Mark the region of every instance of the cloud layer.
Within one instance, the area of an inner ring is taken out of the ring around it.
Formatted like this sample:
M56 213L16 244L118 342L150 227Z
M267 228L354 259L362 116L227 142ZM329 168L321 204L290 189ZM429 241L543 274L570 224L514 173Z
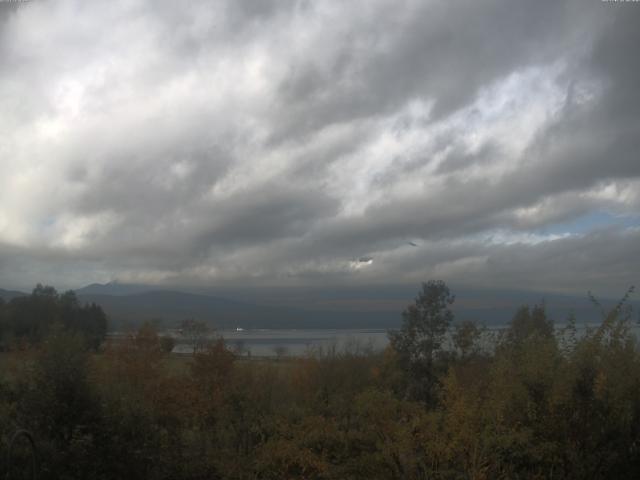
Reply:
M312 2L308 1L148 2L119 1L96 3L62 1L0 4L0 283L18 287L41 281L70 286L109 280L192 285L239 284L338 284L409 283L437 276L463 284L570 291L595 290L617 292L636 281L640 265L640 56L640 5L631 3L484 0L464 2L413 1Z

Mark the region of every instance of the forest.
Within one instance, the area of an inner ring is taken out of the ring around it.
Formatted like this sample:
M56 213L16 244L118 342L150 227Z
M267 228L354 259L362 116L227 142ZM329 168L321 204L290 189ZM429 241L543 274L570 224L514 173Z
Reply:
M584 329L577 318L564 319L561 329L548 316L543 305L521 306L507 327L497 332L455 319L450 307L456 299L442 280L423 283L414 302L403 311L401 328L389 332L389 346L380 353L357 343L346 348L321 348L301 358L258 359L235 356L220 338L202 344L190 355L172 355L159 333L148 323L117 342L106 340L107 317L98 305L79 305L72 292L58 294L55 289L38 285L31 295L0 303L2 346L0 370L0 450L8 453L14 432L24 428L34 438L38 478L49 479L389 479L626 479L640 476L640 350L632 330L634 318L628 302L632 287L610 311L603 311L600 325ZM22 440L3 467L9 478L31 478L30 450Z

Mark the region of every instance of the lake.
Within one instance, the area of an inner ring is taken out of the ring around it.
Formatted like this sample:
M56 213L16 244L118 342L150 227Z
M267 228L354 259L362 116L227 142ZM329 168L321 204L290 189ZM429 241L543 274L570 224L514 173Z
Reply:
M250 356L272 357L279 356L301 356L320 349L336 348L339 352L346 348L351 349L382 351L388 344L387 329L257 329L237 330L219 330L215 334L223 337L227 348L241 355ZM505 328L505 325L487 327L488 336L484 340L484 348L491 350L492 337ZM190 353L194 350L192 345L182 341L178 335L173 337L179 342L174 349L173 353ZM577 324L577 333L579 337L583 335L587 328L595 328L598 324ZM636 323L630 323L631 332L640 338L640 326ZM556 331L561 338L563 324L556 324ZM451 342L450 338L445 341L445 349Z
M360 349L369 348L375 351L384 349L388 342L386 329L255 329L250 330L221 330L215 333L223 337L228 348L242 355L263 356L300 356L314 350L330 348L334 347L341 350L347 347ZM174 348L173 353L191 353L193 348L189 343L180 343Z

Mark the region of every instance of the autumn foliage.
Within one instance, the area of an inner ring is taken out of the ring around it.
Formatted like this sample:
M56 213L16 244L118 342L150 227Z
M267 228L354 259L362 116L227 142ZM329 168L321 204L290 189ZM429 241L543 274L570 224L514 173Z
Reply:
M220 338L182 358L169 354L157 332L148 324L118 342L106 343L100 352L93 352L83 335L60 326L50 330L41 342L27 350L10 352L14 364L5 368L0 387L0 424L4 446L16 425L34 432L41 455L41 478L62 479L367 479L585 479L634 478L640 474L640 350L631 330L631 315L625 300L604 315L601 325L584 330L572 319L562 328L556 328L542 306L520 308L507 328L492 332L469 323L455 322L449 308L454 299L443 282L428 282L404 315L404 321L384 353L357 346L319 350L303 358L249 360L235 356Z

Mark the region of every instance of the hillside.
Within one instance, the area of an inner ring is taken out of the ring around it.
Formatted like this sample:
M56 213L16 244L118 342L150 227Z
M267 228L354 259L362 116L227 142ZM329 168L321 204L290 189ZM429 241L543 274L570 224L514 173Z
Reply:
M79 299L83 302L94 302L102 306L109 317L114 328L129 324L137 324L147 320L158 320L166 326L170 326L186 318L193 318L205 321L217 328L355 328L363 327L374 328L391 328L397 326L399 316L397 312L369 312L304 310L285 307L263 306L205 295L201 295L176 291L150 291L128 295L79 294Z
M241 292L235 289L213 293L196 293L177 290L160 290L152 286L109 283L91 285L75 290L81 303L93 302L102 306L110 320L110 328L116 329L153 320L169 328L185 318L193 318L207 322L216 328L329 328L397 328L401 320L401 311L412 299L412 291L398 288L347 290L328 290L302 293L293 291L269 292ZM599 313L585 296L565 295L510 291L461 290L453 306L456 320L469 320L488 325L504 325L509 322L518 307L524 304L532 305L544 301L550 316L560 325L572 312L583 322L593 323L599 321ZM0 289L0 298L6 300L27 294L19 291ZM602 299L603 306L611 308L616 300ZM629 302L637 309L640 305L636 302Z
M28 294L18 291L1 289L0 287L0 296L3 300L8 301L12 299L13 298L27 295Z

